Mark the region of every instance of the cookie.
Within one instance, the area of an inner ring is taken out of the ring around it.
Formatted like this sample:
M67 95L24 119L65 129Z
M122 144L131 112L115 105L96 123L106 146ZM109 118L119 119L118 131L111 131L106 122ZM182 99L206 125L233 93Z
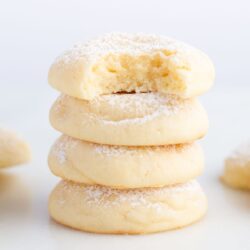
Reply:
M246 189L250 189L250 143L247 143L243 144L234 151L230 156L225 159L224 170L224 172L221 178L223 182L230 186L234 188Z
M127 190L113 189L107 187L95 186L86 186L62 180L52 192L49 199L49 211L52 218L60 223L73 228L89 232L100 233L125 234L142 234L158 232L183 227L193 223L201 218L205 213L207 209L207 202L204 194L198 183L194 181L184 184L170 187Z
M204 166L204 157L202 149L200 145L196 143L164 146L144 147L110 146L91 143L69 137L64 135L59 138L52 147L48 158L48 162L51 170L55 175L67 180L92 185L101 185L119 188L131 188L154 187L159 187L187 182L201 174Z
M0 168L4 168L25 163L29 161L31 157L30 150L28 144L21 138L15 133L9 130L2 128L0 128Z
M200 95L208 90L213 83L215 74L213 65L209 58L201 51L188 45L168 37L144 34L113 33L90 41L84 44L77 45L56 59L50 69L48 79L51 86L63 93L77 98L89 100L99 95L116 93L124 91L127 92L157 92L177 95L183 98L188 98Z
M90 101L82 100L63 95L59 97L52 107L50 113L50 121L53 127L62 133L78 139L102 144L136 146L161 145L188 143L201 138L206 134L208 127L208 120L206 112L199 102L195 99L181 99L175 96L164 95L157 93L142 93L138 94L118 94L101 96Z

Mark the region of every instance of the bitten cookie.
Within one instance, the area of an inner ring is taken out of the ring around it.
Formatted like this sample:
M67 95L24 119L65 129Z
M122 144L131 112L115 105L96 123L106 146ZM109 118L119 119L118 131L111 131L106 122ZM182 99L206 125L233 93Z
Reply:
M55 102L50 111L50 121L53 127L65 134L75 138L97 143L102 144L136 146L161 145L188 143L203 137L206 133L208 128L208 120L206 112L199 102L195 99L181 99L175 96L163 95L156 93L142 93L138 94L118 94L102 96L89 101L82 100L63 95Z
M71 227L77 229L90 232L101 233L126 234L142 234L163 231L182 227L193 223L198 220L205 214L207 207L207 203L205 195L197 182L193 181L186 184L162 188L156 188L125 190L114 189L98 186L87 186L65 181L61 181L58 185L52 192L49 199L49 212L53 219L60 223Z
M250 143L247 143L242 145L233 152L225 161L224 172L222 178L223 182L234 188L246 189L250 189Z
M163 36L159 36L143 34L130 34L116 33L106 35L83 44L77 45L58 58L50 68L48 80L51 86L63 93L77 98L89 100L100 95L121 92L158 92L178 95L184 98L194 97L207 91L213 83L215 74L213 64L205 54L199 50L183 43Z
M95 184L119 188L159 187L187 182L201 174L204 166L204 158L202 148L197 143L164 146L146 147L136 147L114 146L95 144L65 136L61 136L52 147L48 159L49 166L52 172L63 179L70 180L75 182L94 185Z
M22 139L15 133L11 131L1 128L0 129L0 168L3 168L24 163L25 163L30 160L30 151L29 147L26 142Z

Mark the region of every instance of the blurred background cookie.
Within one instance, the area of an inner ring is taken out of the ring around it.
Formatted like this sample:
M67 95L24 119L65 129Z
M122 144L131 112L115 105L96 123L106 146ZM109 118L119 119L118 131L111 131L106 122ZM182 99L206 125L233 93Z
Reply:
M30 149L27 143L18 135L14 132L0 127L0 168L4 168L16 165L22 164L28 162L31 158L31 154Z
M221 178L223 182L230 186L234 188L246 189L250 189L250 142L248 142L241 145L229 156L225 159L224 170L224 172Z

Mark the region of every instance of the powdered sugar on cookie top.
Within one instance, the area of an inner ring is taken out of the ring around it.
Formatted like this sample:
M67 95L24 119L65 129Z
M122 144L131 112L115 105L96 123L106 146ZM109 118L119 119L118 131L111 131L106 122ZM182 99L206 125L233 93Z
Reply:
M84 61L88 61L89 63L94 62L103 56L110 54L119 54L138 55L160 51L164 51L165 53L170 55L178 53L178 52L187 53L194 50L194 48L188 45L170 38L163 36L145 34L137 33L139 34L116 33L110 33L112 34L107 34L99 38L94 39L82 44L77 44L71 49L67 51L61 56L56 60L67 64L77 60L84 59ZM175 60L180 60L176 55Z
M90 105L99 105L103 103L107 103L110 107L114 107L118 108L122 111L124 111L127 113L134 113L138 114L149 113L157 109L161 106L164 106L168 108L169 112L177 111L181 104L185 103L185 101L173 95L165 95L155 92L157 93L143 93L121 94L103 95L93 99L90 103Z
M191 111L193 107L196 107L194 99L181 99L174 95L166 95L155 92L151 92L147 93L120 94L104 95L97 97L90 101L85 101L73 98L62 94L58 99L53 107L53 112L60 114L58 119L62 119L63 122L65 111L63 112L65 106L72 106L76 105L79 107L87 108L88 112L84 112L83 115L88 115L89 123L97 121L106 124L118 125L137 124L142 124L162 116L172 116L183 110L187 110Z
M122 94L104 95L96 98L89 102L90 107L94 110L98 110L105 105L107 106L110 114L113 110L120 111L115 113L118 115L116 120L103 119L104 123L120 124L135 123L143 123L153 119L161 115L168 116L174 115L184 108L187 107L191 100L185 100L181 99L176 96L172 95L165 95L155 92L157 93L144 93Z
M77 143L77 141L72 138L68 136L62 136L61 138L57 140L51 149L51 155L54 155L56 159L58 159L59 164L64 164L67 158L67 151L68 151L70 147L71 149L75 147Z
M140 147L134 146L120 146L97 144L93 144L94 150L94 152L101 156L106 157L114 157L124 155L135 155L142 154L140 155L147 154L154 154L158 152L178 152L180 153L182 151L187 150L192 147L192 144L171 145L153 146Z
M95 157L119 157L122 155L130 156L137 155L151 155L159 153L167 153L171 152L180 153L187 150L191 149L194 145L193 143L187 144L189 143L183 144L172 145L150 146L144 146L146 147L138 146L122 146L110 145L98 144L84 141L67 136L63 134L56 142L51 149L53 156L57 159L59 164L65 163L68 154L74 150L79 150L84 143L95 155Z
M98 144L93 144L94 148L94 152L101 156L107 157L105 156L114 157L130 153L130 152L134 150L131 149L131 151L129 148L120 146L113 146Z
M132 189L115 189L107 187L101 186L87 186L66 181L63 181L61 184L64 192L71 193L72 195L76 195L80 197L79 194L82 196L81 201L90 205L96 205L104 207L119 206L127 202L130 206L135 207L141 206L156 210L156 212L160 212L162 208L162 204L160 202L154 201L154 198L158 197L158 198L171 195L177 195L181 193L188 193L201 192L201 188L197 181L191 181L187 183L161 188L154 188ZM61 199L57 200L60 204Z

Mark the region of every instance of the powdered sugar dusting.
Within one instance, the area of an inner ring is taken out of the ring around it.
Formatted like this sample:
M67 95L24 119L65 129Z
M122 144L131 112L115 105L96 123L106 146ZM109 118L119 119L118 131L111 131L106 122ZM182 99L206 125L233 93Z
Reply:
M197 181L191 181L187 183L168 187L160 188L154 188L132 189L113 189L108 187L100 186L86 186L67 181L63 181L62 183L64 192L72 192L72 195L76 194L79 195L79 193L83 195L81 201L90 205L95 205L105 207L115 206L119 206L126 203L133 207L138 207L142 206L148 208L153 209L157 212L160 212L163 208L161 203L154 200L154 197L160 197L166 195L176 195L183 192L192 192L201 191L200 186Z
M166 95L155 92L151 92L147 93L117 94L99 96L90 101L81 100L65 95L61 95L57 100L53 107L52 112L60 114L58 119L64 119L65 112L76 106L80 111L82 107L89 111L86 114L84 111L84 116L88 115L88 121L89 123L98 121L104 124L111 125L118 125L141 124L151 121L161 116L172 116L179 113L184 109L188 109L190 110L194 107L192 99L181 99L174 95ZM84 122L86 122L85 118Z
M242 144L235 150L232 153L227 159L228 160L233 161L235 164L235 166L239 166L243 167L246 166L247 163L250 163L250 141L248 141Z
M59 164L64 164L67 158L66 155L67 155L67 151L69 148L73 148L75 147L77 142L72 138L67 136L63 136L59 139L58 139L52 147L51 150L51 154L55 156L56 159L58 159Z
M192 144L172 145L152 146L141 147L133 146L118 146L98 144L93 144L94 150L94 152L102 156L107 157L117 157L123 155L137 155L141 153L152 154L162 151L173 152L185 150L190 147L191 147Z
M94 146L94 152L100 155L112 157L114 157L129 153L130 149L125 147L119 146L113 146L97 144L93 144Z
M129 118L117 120L115 121L111 120L103 119L103 122L107 124L115 124L144 123L152 120L162 115L166 116L170 116L175 114L179 112L183 108L188 106L188 100L183 100L173 95L164 95L160 93L135 93L133 94L122 94L106 95L100 96L92 100L89 105L96 109L98 109L104 103L108 105L110 110L116 109L122 112L123 116L127 116ZM129 117L132 113L135 117Z
M177 52L189 53L191 51L195 49L188 45L170 38L163 36L159 36L147 34L143 34L139 33L138 34L116 33L111 33L99 38L91 40L83 44L77 44L71 49L67 51L61 56L57 60L65 64L70 63L73 61L84 59L84 61L93 62L97 60L101 57L107 55L111 53L116 54L120 54L139 55L144 53L148 53L160 51L166 51L169 55L174 54ZM178 55L174 59L178 61Z
M172 95L165 95L157 92L153 93L141 93L125 94L121 94L103 95L97 97L91 101L90 105L99 105L102 103L107 103L111 107L119 107L120 110L124 110L129 113L137 113L139 114L144 113L148 113L156 109L160 106L164 106L168 108L169 112L174 111L180 104L185 102L176 96Z
M62 135L52 147L52 152L61 165L64 163L67 157L68 151L72 149L81 148L81 144L86 144L90 146L90 148L96 155L106 157L118 157L122 155L127 155L131 156L136 155L150 154L154 154L157 152L176 152L180 153L180 152L184 151L193 146L193 143L187 144L168 145L154 146L144 146L146 147L138 146L124 146L110 145L98 144L84 141L64 135Z

